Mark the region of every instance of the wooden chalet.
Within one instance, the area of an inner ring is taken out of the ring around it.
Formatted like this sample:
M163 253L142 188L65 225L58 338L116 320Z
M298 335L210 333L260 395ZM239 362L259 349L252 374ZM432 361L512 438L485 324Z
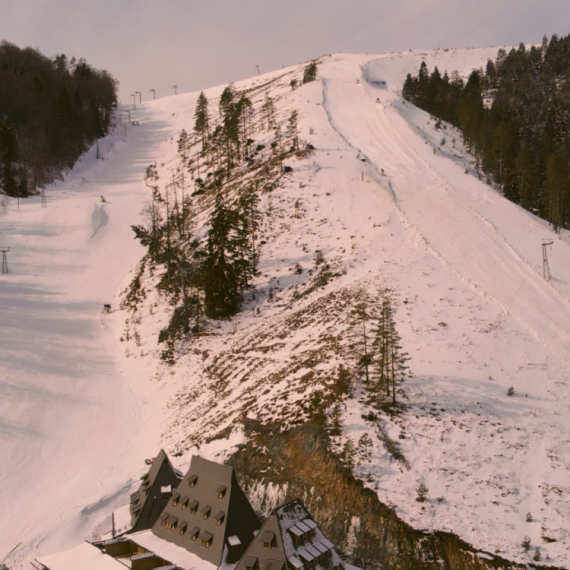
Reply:
M173 467L165 452L162 449L152 463L148 472L141 478L142 482L138 490L130 495L130 509L132 529L130 533L152 528L159 516L166 506L174 490L179 484L183 475Z
M326 538L301 501L297 499L277 508L269 516L237 565L235 570L340 570L345 568L343 563L333 544Z
M227 563L237 562L254 537L254 533L262 525L238 483L233 468L193 455L189 471L173 493L152 529L153 534L180 547L217 566L222 565L224 549L228 552Z

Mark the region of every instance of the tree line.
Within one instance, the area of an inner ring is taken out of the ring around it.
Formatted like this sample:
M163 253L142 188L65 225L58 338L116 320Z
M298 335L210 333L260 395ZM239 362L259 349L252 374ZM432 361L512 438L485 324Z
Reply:
M7 195L24 197L60 178L97 139L106 135L111 127L117 103L117 81L107 72L94 69L83 59L69 59L62 54L50 59L30 47L22 49L4 40L0 45L0 187Z
M570 141L570 36L560 37L553 35L549 41L545 36L541 45L528 48L523 43L509 51L499 48L495 61L488 60L485 69L473 70L465 83L456 72L441 74L437 67L430 74L426 64L422 62L417 78L409 73L403 87L403 97L438 118L459 128L469 149L476 155L479 173L492 183L509 199L549 221L556 231L570 228L570 184L569 177Z

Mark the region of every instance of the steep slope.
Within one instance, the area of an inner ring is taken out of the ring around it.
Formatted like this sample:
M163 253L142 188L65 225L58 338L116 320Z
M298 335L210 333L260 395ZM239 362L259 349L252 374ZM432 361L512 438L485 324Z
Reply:
M0 558L20 541L24 543L9 560L11 565L43 552L58 551L92 535L101 521L106 532L115 495L124 493L145 456L155 453L158 446L158 430L148 418L160 415L160 394L153 388L155 411L147 409L149 380L133 369L122 368L116 361L116 340L122 325L116 295L125 278L124 268L134 265L141 254L140 246L133 239L129 225L136 222L146 198L140 164L145 164L168 134L168 127L150 111L140 111L141 127L131 127L125 140L123 128L100 143L103 160L97 160L92 148L66 180L47 190L47 207L43 208L39 197L18 201L5 198L0 213L0 244L11 248L8 259L10 273L0 275L0 458L0 503L4 512L0 520ZM100 312L104 303L112 304L112 313L106 316ZM106 508L91 506L105 497Z
M129 127L129 145L116 144L118 156L86 174L79 171L56 191L57 203L29 214L11 205L3 220L7 244L29 261L1 279L17 281L18 290L2 293L12 319L0 321L4 337L15 340L0 362L14 397L1 410L11 437L2 456L10 459L2 476L8 493L0 497L9 507L7 521L13 521L25 503L22 525L6 522L6 550L21 538L38 541L43 554L107 529L109 510L128 500L128 483L138 472L137 463L163 445L186 467L193 452L223 460L255 433L283 432L307 421L329 430L334 452L344 450L349 439L356 446L354 474L414 529L452 531L478 548L524 563L536 556L560 567L570 562L570 535L567 527L570 465L568 407L568 299L570 295L570 249L567 235L555 236L544 223L506 201L472 175L473 167L456 131L436 130L428 115L402 102L398 92L407 72L415 73L422 62L467 74L497 52L492 48L371 55L333 55L321 59L317 81L292 90L289 82L303 76L300 66L235 84L237 89L247 89L258 109L266 93L274 98L282 129L293 108L299 112L299 137L316 148L308 157L287 159L292 170L260 195L263 219L260 272L239 316L207 325L209 334L178 343L176 365L163 363L157 337L174 310L154 288L158 275L144 275L146 298L133 314L100 315L100 307L128 282L123 273L142 254L129 232L146 198L141 177L149 163L156 163L162 181L180 166L176 138L182 128L192 132L197 93L168 98L138 107L140 127ZM396 318L413 374L405 384L405 408L398 414L375 413L362 402L361 333L352 313L358 302L373 308L384 288L391 288L397 301ZM287 485L269 470L250 483L257 506L266 511L287 496ZM38 352L44 365L55 351L65 370L52 370L50 407L28 366ZM194 199L196 235L203 238L212 198L199 194ZM550 236L556 242L550 251L553 280L541 279L541 242ZM60 295L67 319L33 321L39 310L53 319L52 296ZM24 417L39 417L46 409L56 414L30 434ZM29 240L18 217L25 214L44 235ZM346 553L354 552L359 520L339 544ZM40 331L48 338L31 354L27 332ZM255 142L269 144L270 132L255 131ZM17 293L29 289L31 299L18 307ZM267 451L250 441L248 449L262 458ZM357 444L366 433L372 441L365 453ZM215 105L223 88L205 91ZM416 501L420 484L428 489L424 502ZM62 486L60 476L73 468L75 475ZM32 524L37 507L41 503L42 521ZM66 428L75 422L80 430L74 438ZM527 553L520 544L527 535L532 545ZM77 398L85 383L94 393ZM85 176L83 189L70 185ZM98 330L98 321L106 326L110 335ZM47 294L34 292L39 281ZM22 390L34 396L22 401Z
M553 234L544 223L504 199L469 173L473 168L456 132L436 130L426 114L403 103L398 95L403 74L418 67L422 57L444 69L461 68L465 73L494 55L495 49L387 55L382 57L336 56L325 58L319 68L319 81L287 94L288 74L270 89L281 96L280 112L299 106L301 137L317 147L310 159L291 163L294 172L261 199L267 213L261 264L255 296L233 322L219 324L213 336L193 340L167 377L181 386L171 414L175 429L164 435L180 453L219 453L240 438L239 424L283 428L316 419L323 405L331 421L343 368L352 382L351 395L343 404L343 435L332 437L338 449L368 433L373 439L372 458L357 457L355 472L415 528L453 530L474 545L522 562L535 556L565 565L569 551L566 522L568 422L563 414L568 401L565 315L568 309L568 236L554 236L555 277L549 284L541 276L541 242ZM405 386L407 411L399 416L380 416L377 421L361 420L370 410L360 402L361 386L357 369L359 334L351 312L363 299L372 304L379 288L391 287L399 299L398 323L414 374ZM138 315L145 351L155 334L144 309ZM415 501L420 483L428 488L428 501ZM327 265L315 265L315 250L322 250ZM528 554L521 545L527 535L532 546ZM300 277L293 270L297 263L305 270ZM506 394L513 385L515 396Z

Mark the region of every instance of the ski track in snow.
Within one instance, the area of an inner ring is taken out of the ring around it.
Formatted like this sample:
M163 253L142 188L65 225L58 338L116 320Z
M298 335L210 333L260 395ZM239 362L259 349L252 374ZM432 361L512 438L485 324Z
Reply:
M105 531L111 511L99 507L85 508L122 488L140 469L142 456L156 452L158 426L141 425L141 417L147 417L142 396L149 382L137 379L133 372L121 370L116 361L117 328L123 325L116 315L101 315L102 303L111 303L116 311L118 290L125 279L125 270L134 266L142 251L132 237L130 225L137 222L147 195L142 179L145 161L151 161L165 125L156 121L149 112L138 111L142 127L130 128L127 140L117 134L101 142L105 160L96 161L92 148L65 181L47 190L47 208L42 208L39 196L22 200L18 210L15 199L10 201L6 212L0 211L0 243L10 246L8 275L0 275L0 458L0 502L3 512L0 522L0 556L21 541L25 544L10 558L11 565L34 555L35 551L56 551L74 544L82 531L89 540L100 522ZM91 512L91 520L86 523L86 512Z
M447 71L458 68L466 73L495 55L497 48L387 54L382 56L336 55L323 59L318 82L290 91L285 79L278 98L300 110L300 135L318 148L308 163L296 162L294 176L262 199L274 217L267 220L269 242L263 251L256 303L230 323L219 323L218 335L197 340L191 352L172 369L157 364L156 332L163 326L169 311L141 309L137 316L142 345L119 342L128 316L117 310L119 296L142 252L131 231L150 195L143 182L144 169L155 160L163 170L176 165L176 136L181 128L191 129L197 93L165 98L131 111L141 127L129 126L126 141L121 127L100 144L105 160L97 162L92 148L65 181L47 190L48 208L42 208L39 196L0 211L0 244L9 246L10 275L0 275L0 496L0 557L22 539L25 544L10 561L17 569L38 555L52 553L109 530L111 511L127 503L130 489L144 468L141 459L154 455L160 446L177 445L212 419L211 411L200 413L212 395L206 388L195 399L183 397L203 380L203 366L262 334L273 351L250 351L264 375L289 363L291 346L314 343L319 333L338 332L331 323L290 331L282 350L270 331L283 325L288 287L307 278L290 273L296 262L310 268L316 248L348 271L327 289L391 286L403 301L396 315L415 375L405 386L410 397L406 423L382 417L382 433L401 444L409 469L394 461L377 437L378 429L362 421L363 405L351 399L343 416L345 436L356 439L366 431L374 437L373 458L356 468L365 481L408 522L418 528L452 530L478 547L524 561L519 542L527 534L560 566L570 560L568 517L569 427L570 249L567 235L556 236L551 254L552 282L541 279L541 238L553 236L546 223L510 203L466 171L462 150L438 144L451 131L435 131L426 114L401 100L398 92L407 72L416 73L423 58ZM294 379L286 376L266 397L256 392L258 380L244 357L227 383L224 406L229 418L249 396L272 407ZM223 457L241 435L234 431L230 440L216 440L199 451L208 458ZM422 506L414 500L419 481L427 483L430 499ZM277 300L269 305L262 295L274 286ZM540 542L545 532L557 537L555 544ZM206 92L212 104L224 86ZM178 459L183 470L195 448ZM265 80L269 75L242 82L236 88ZM102 303L112 303L113 313L101 314ZM512 383L518 396L510 398L504 393ZM384 90L372 85L373 80L387 81ZM533 523L523 521L527 510L536 517Z

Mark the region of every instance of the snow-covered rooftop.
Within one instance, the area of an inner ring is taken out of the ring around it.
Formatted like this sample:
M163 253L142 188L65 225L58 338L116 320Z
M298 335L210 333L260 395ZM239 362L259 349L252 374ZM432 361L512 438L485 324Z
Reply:
M76 570L80 568L87 570L124 570L126 566L110 556L105 554L98 548L87 542L83 542L69 550L56 554L39 558L38 561L50 570Z
M216 570L216 566L203 560L196 555L168 541L162 539L153 534L151 530L148 530L137 533L133 533L129 538L144 548L152 552L158 556L182 568L198 570Z

